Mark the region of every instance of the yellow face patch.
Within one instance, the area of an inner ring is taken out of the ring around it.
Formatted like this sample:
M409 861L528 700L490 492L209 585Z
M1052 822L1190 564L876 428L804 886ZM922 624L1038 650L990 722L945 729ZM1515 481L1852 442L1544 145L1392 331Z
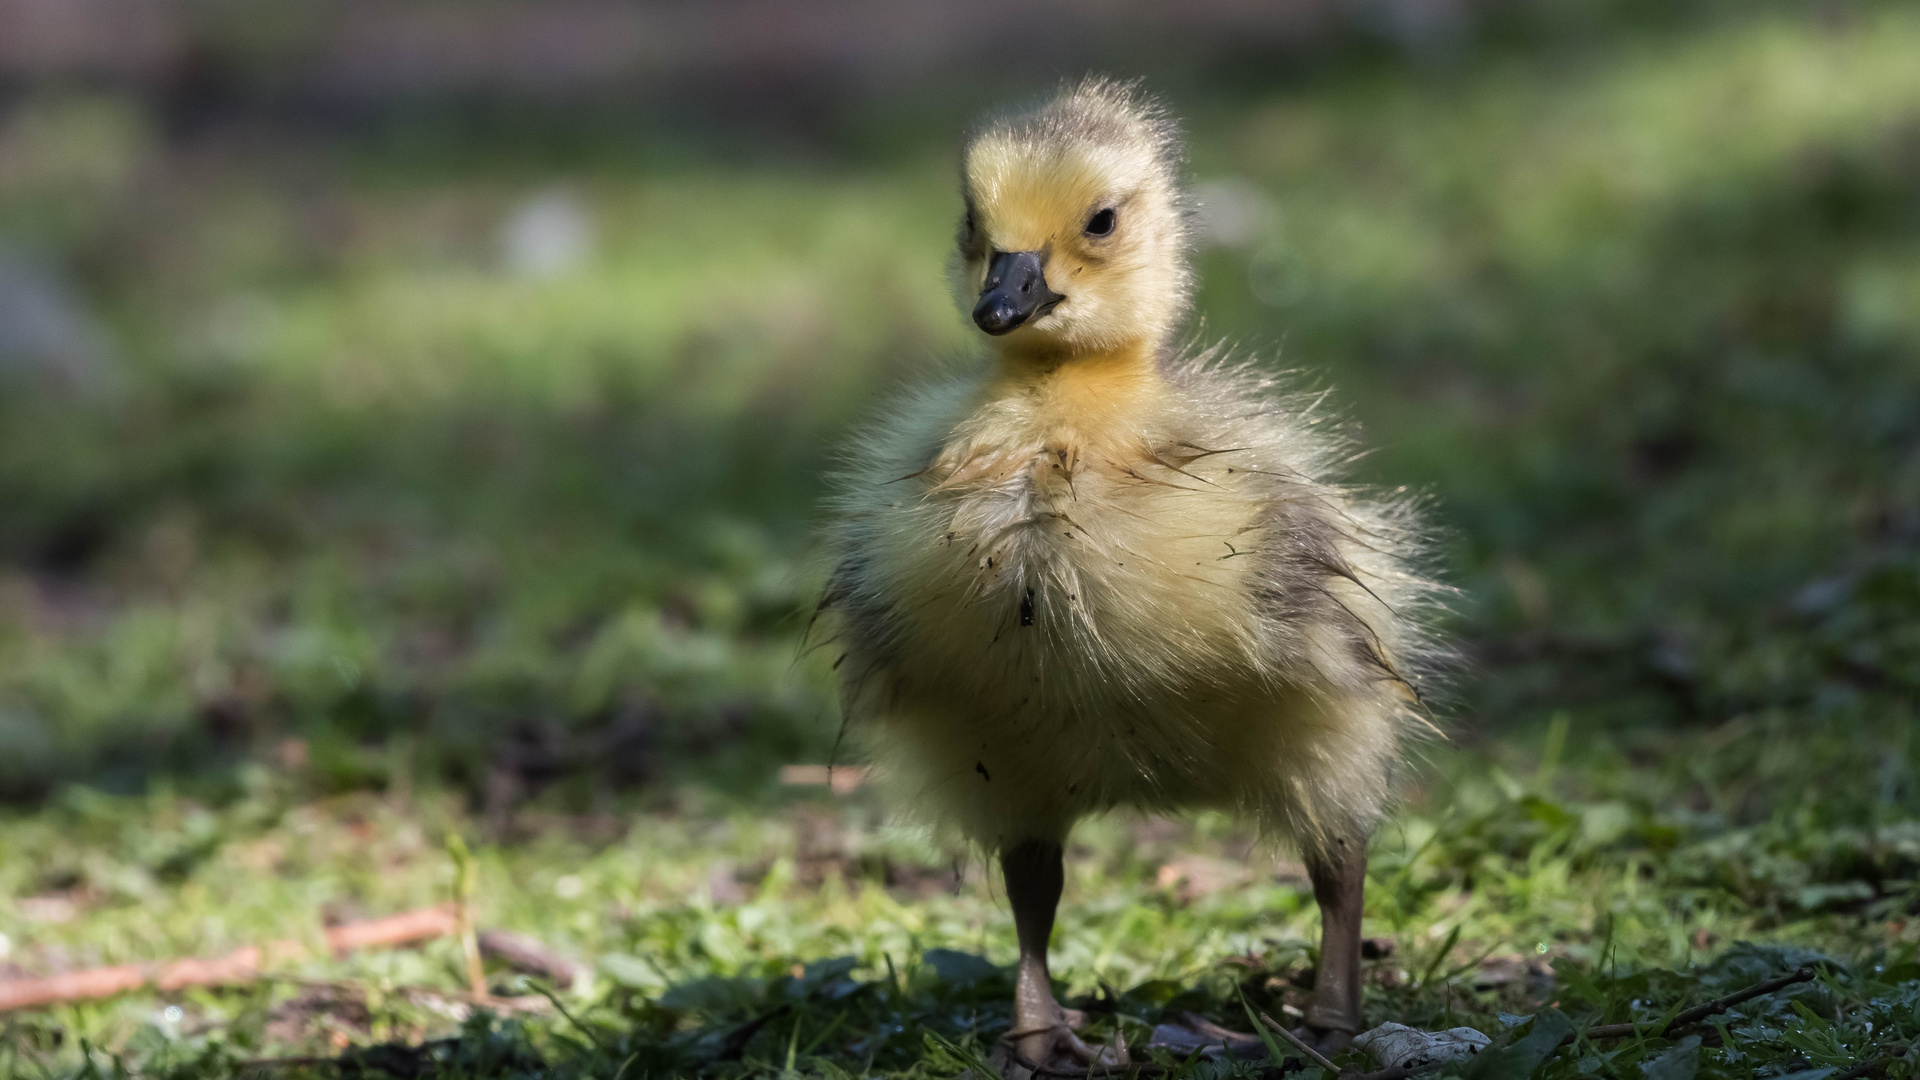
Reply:
M1153 177L1116 155L1088 147L1042 148L1020 145L1008 140L992 140L976 147L969 159L968 183L984 237L990 248L1005 251L1031 251L1082 241L1087 223L1098 211L1129 200L1149 184Z
M979 290L993 252L1041 252L1048 289L1066 297L1053 311L1005 337L1007 351L1074 352L1115 350L1166 335L1185 303L1185 272L1181 222L1176 200L1151 144L1070 142L1051 144L991 134L970 147L965 169L971 224L962 237L968 287Z

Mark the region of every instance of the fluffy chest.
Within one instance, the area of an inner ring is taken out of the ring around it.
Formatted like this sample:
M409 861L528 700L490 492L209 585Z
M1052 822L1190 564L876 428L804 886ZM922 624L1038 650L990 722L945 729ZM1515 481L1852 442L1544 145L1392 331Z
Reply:
M1258 553L1264 539L1263 502L1221 453L1175 441L1125 440L1104 444L1068 438L1041 438L1017 444L951 446L889 510L895 519L878 534L887 538L877 560L902 625L902 641L917 662L1029 672L1032 680L1085 687L1092 683L1173 685L1226 668L1248 666L1257 641Z

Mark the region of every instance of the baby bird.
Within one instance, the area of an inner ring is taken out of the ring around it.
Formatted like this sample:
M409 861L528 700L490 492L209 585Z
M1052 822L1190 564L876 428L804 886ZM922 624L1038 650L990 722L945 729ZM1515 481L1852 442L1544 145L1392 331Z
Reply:
M1440 589L1418 573L1417 523L1408 499L1370 497L1333 479L1348 450L1305 397L1279 395L1274 380L1214 349L1184 350L1175 340L1192 292L1179 133L1160 107L1125 84L1091 79L1033 111L985 122L964 147L961 283L974 324L990 341L990 363L917 387L856 443L831 504L834 567L821 607L837 621L843 711L897 797L938 832L998 855L1020 947L1011 1048L1033 1066L1114 1063L1125 1047L1095 1052L1073 1034L1051 991L1046 949L1063 883L1063 844L1077 819L1122 806L1163 813L1213 807L1240 815L1303 851L1324 928L1309 1028L1335 1046L1360 1029L1360 935L1367 839L1385 809L1406 736L1426 721L1415 687L1439 654L1427 629Z

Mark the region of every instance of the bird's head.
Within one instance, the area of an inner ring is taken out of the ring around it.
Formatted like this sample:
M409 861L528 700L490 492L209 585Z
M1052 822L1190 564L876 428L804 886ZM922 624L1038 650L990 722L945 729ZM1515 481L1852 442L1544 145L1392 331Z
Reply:
M1156 104L1139 96L1130 85L1095 79L1082 83L1032 111L988 122L968 141L963 158L964 217L959 232L963 292L975 324L1010 353L1056 356L1156 347L1170 335L1186 311L1190 290L1181 174L1183 161L1177 129Z

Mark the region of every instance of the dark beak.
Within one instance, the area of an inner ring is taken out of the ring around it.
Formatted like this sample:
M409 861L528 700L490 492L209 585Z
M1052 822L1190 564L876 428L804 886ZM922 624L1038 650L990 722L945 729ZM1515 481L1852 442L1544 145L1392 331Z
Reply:
M985 332L995 336L1006 334L1029 320L1044 315L1065 298L1049 290L1045 278L1041 251L995 252L989 265L983 289L973 313L974 322Z

